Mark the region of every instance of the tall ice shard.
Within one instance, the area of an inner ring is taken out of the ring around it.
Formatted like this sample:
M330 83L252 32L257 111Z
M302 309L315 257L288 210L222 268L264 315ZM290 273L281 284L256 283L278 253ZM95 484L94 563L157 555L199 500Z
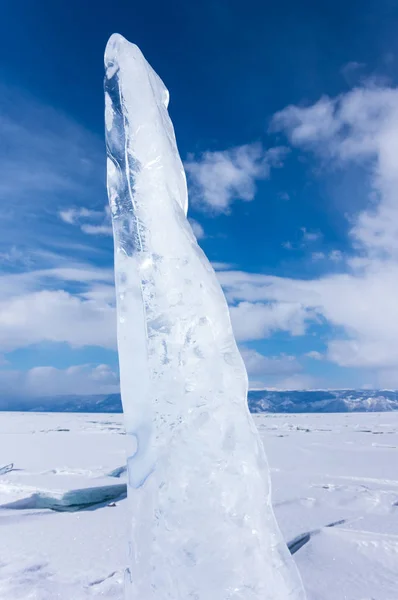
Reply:
M127 600L304 600L301 580L276 523L271 505L267 462L260 439L247 407L247 374L233 335L227 304L213 269L197 243L187 219L187 187L171 121L167 111L169 95L162 81L146 61L139 48L115 33L109 40L105 55L105 87L108 190L114 231L119 353L122 397L128 444L128 493L131 524L130 563L126 582Z

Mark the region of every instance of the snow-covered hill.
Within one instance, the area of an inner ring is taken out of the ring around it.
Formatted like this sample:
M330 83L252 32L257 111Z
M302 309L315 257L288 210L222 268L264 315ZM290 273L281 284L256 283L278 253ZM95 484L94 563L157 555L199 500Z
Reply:
M295 391L251 390L249 394L249 404L251 412L256 413L268 412L273 413L330 413L353 412L381 412L398 410L398 390L325 390ZM117 413L122 411L119 393L110 395L76 396L63 396L36 398L0 398L0 410L15 411Z

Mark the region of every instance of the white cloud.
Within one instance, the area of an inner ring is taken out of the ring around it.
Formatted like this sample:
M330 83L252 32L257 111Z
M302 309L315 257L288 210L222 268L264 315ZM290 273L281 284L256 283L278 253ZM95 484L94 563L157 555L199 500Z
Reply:
M366 66L366 64L355 61L350 61L341 68L341 72L343 76L347 83L351 86L357 83L360 78L361 78L363 71Z
M197 240L203 239L205 237L205 233L203 228L201 224L197 221L194 219L190 218L189 221L190 224L193 232Z
M112 236L113 234L112 227L109 223L109 225L105 224L97 225L88 224L85 224L81 225L81 230L85 233L89 235L101 235Z
M320 156L334 161L341 166L356 164L364 165L371 177L371 187L366 208L357 217L356 222L351 231L352 238L359 248L370 254L384 256L398 256L398 170L397 166L398 146L398 88L369 86L355 89L334 99L325 97L312 106L306 108L291 106L276 114L273 120L273 128L286 131L293 145L311 150Z
M313 252L311 255L312 260L317 261L324 260L328 260L335 263L341 262L344 258L343 254L341 251L337 250L333 250L326 254L324 253L326 252Z
M112 228L110 214L107 205L103 211L89 209L82 207L78 208L72 207L59 211L59 216L62 221L70 225L78 226L82 232L91 235L101 235L112 236L113 233Z
M242 290L246 284L245 298L282 302L295 300L337 329L328 346L327 358L341 366L358 367L373 371L379 385L398 384L398 353L396 342L398 335L398 310L396 301L398 289L398 89L371 83L334 98L324 97L311 107L290 106L274 116L273 128L285 131L293 145L312 152L327 165L340 168L361 167L369 180L368 196L363 199L363 207L352 221L350 236L355 254L345 265L348 270L339 274L311 281L273 279L242 282L241 277L234 283ZM344 255L336 250L329 253L328 259L336 263L344 263Z
M84 364L63 369L59 369L49 366L38 366L27 371L5 370L0 370L0 394L10 396L39 397L46 396L67 395L104 394L117 393L119 389L119 377L117 371L112 369L109 365L103 364L98 365Z
M284 150L280 148L264 149L260 143L235 147L226 151L205 152L197 159L191 155L185 163L185 168L193 187L193 196L198 202L207 206L218 212L227 212L229 207L234 200L252 201L256 192L256 181L268 178L271 166L279 166Z
M13 244L10 248L3 252L0 252L0 262L3 266L7 265L11 266L20 265L27 267L31 264L32 258L29 256L19 248Z
M237 334L240 339L257 339L279 329L300 335L306 331L309 324L325 320L338 332L329 342L326 357L340 366L373 369L379 372L378 381L380 385L387 385L387 381L391 381L391 373L394 368L398 371L398 351L396 341L398 337L398 264L377 262L358 272L344 273L313 280L298 280L237 272L218 272L228 297L241 301L244 310L231 308ZM263 302L271 303L276 315L284 315L289 318L270 319L262 313Z
M50 268L33 270L8 274L0 274L0 301L10 300L19 296L38 291L64 289L66 285L71 284L80 288L82 293L87 291L92 286L98 287L100 284L113 288L114 274L112 268L101 268L86 264L77 262L67 257L57 259L60 266Z
M228 301L232 303L242 301L252 302L251 303L268 301L270 302L279 301L279 298L272 298L271 295L276 283L289 294L292 280L263 274L251 273L240 271L228 270L230 271L222 271L218 273L218 277L225 291ZM294 298L292 301L299 311L302 305L297 306Z
M228 270L233 268L233 265L230 263L216 261L212 261L211 263L215 271L223 271Z
M338 262L342 261L344 257L342 252L338 250L334 250L330 252L328 256L329 259L334 262Z
M237 335L242 339L255 339L267 335L270 331L283 330L299 335L305 332L309 324L324 320L342 333L329 341L327 358L341 366L351 366L384 370L396 366L398 372L398 353L396 341L398 337L398 265L380 262L366 268L363 272L346 273L323 277L315 280L298 280L238 272L219 272L218 276L224 286L227 296L235 300L239 300L245 309L235 314L232 306L232 315L236 320ZM276 315L284 315L291 318L267 319L262 314L263 301L270 303Z
M319 143L325 140L329 141L333 136L337 135L339 129L339 125L336 121L335 116L335 102L328 97L322 97L317 103L309 107L300 107L292 105L275 114L271 124L271 131L278 131L283 130L289 133L290 140L293 145L298 145Z
M230 307L230 311L232 323L235 335L238 341L244 341L260 339L267 337L280 330L286 331L293 335L302 335L305 330L305 322L307 318L306 311L300 303L288 302L278 302L263 304L265 303L240 302L239 304Z
M286 389L300 389L313 387L314 383L312 378L302 373L302 366L295 356L283 354L276 356L265 356L253 349L243 347L240 350L248 372L249 382L251 389L259 388Z
M325 254L322 252L313 252L311 255L312 260L316 261L323 260L326 258Z
M398 389L398 370L395 364L393 369L383 369L377 372L373 383L368 387L371 388L380 387L386 389Z
M62 221L66 222L65 223L74 225L79 223L81 219L88 219L102 217L104 212L98 211L88 209L84 207L77 208L69 207L69 208L59 211L59 215Z
M320 232L311 232L309 231L304 227L301 228L303 241L305 243L309 243L317 241L323 236Z
M115 333L115 314L114 307L106 303L93 300L87 300L77 295L73 295L65 291L56 291L45 290L25 295L0 303L0 349L5 352L24 347L44 341L51 342L65 342L74 347L80 347L90 345L116 349Z
M59 211L59 215L62 221L66 223L71 225L75 224L77 210L72 208L67 209Z
M113 276L112 270L95 268L82 264L72 264L68 267L62 267L17 274L0 276L0 350L6 352L42 342L65 342L74 347L93 345L114 349L116 345ZM66 285L72 285L75 289L74 294L63 289Z
M282 247L283 247L288 250L290 250L294 249L294 246L292 242L288 241L282 243Z
M252 349L246 348L242 348L241 353L245 363L249 376L259 377L260 376L264 377L269 376L283 376L295 374L303 369L302 368L295 356L284 355L268 357Z
M311 351L307 352L305 356L306 356L309 358L316 360L323 360L324 356L320 352L316 351Z

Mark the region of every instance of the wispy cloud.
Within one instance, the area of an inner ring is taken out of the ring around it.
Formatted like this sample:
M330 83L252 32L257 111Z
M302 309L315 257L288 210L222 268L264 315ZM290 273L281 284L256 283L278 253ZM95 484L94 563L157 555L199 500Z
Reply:
M45 244L49 246L54 241L67 241L70 236L58 217L58 212L66 209L71 203L93 209L104 204L106 199L104 150L102 141L67 115L38 101L19 89L0 84L0 153L1 175L0 181L1 227L0 252L7 252L12 245L27 252Z
M310 351L306 353L306 357L315 360L323 360L324 358L324 356L318 351Z
M339 250L331 250L333 251L329 252L328 257L331 261L335 262L339 262L343 260L344 260L344 256L342 252Z
M306 244L318 241L322 236L323 235L319 232L313 231L308 231L307 227L303 227L301 228L303 243Z
M185 168L192 186L191 196L199 205L206 206L217 212L227 212L233 200L251 201L254 199L256 191L256 181L269 178L271 167L281 165L281 160L285 153L285 149L281 148L264 149L262 145L257 143L235 147L227 150L214 152L208 151L197 157L191 155L185 163Z
M59 211L59 215L62 221L66 223L71 225L75 225L79 224L83 220L102 218L104 216L102 211L90 210L86 208L82 207L76 208L70 207Z
M118 393L119 389L119 379L117 371L105 364L96 365L82 364L63 369L56 368L49 366L38 366L27 371L11 370L0 370L0 395L7 398L16 396L31 397L55 396L61 394L71 395L100 394Z
M234 265L230 263L216 261L212 261L211 263L215 271L226 271L230 270L234 268Z
M79 208L71 207L59 211L59 216L62 221L70 225L78 226L82 232L91 235L101 235L112 236L112 228L110 214L108 207L108 205L106 205L103 211L97 210L92 210L82 207Z
M289 240L282 243L282 247L288 250L297 250L305 248L316 242L319 242L323 237L321 231L310 231L305 227L300 227L300 239L295 242Z
M315 261L330 261L333 263L338 263L344 260L344 257L342 252L338 250L333 250L328 253L322 252L323 251L313 252L311 255L312 260Z
M205 236L205 232L203 227L199 222L194 219L190 218L189 221L193 232L197 240L203 239Z
M349 86L352 86L359 83L359 81L363 78L366 65L357 61L350 61L344 65L341 69L341 73Z
M313 252L311 255L312 260L314 261L318 261L326 259L326 256L324 252Z
M112 236L112 226L105 223L106 224L93 225L95 224L84 224L81 226L81 230L85 233L89 235L97 235Z
M326 170L329 165L342 169L360 165L369 180L368 196L363 198L363 207L351 221L350 235L353 256L348 260L337 250L315 258L326 258L340 266L342 272L312 280L299 280L236 272L218 273L230 299L241 304L249 315L245 315L246 329L250 332L249 323L259 318L256 314L263 311L262 304L273 306L276 315L285 314L286 305L300 307L287 319L275 320L273 326L293 332L292 322L298 333L308 331L308 327L317 321L328 323L335 335L329 335L325 358L340 366L362 368L373 377L374 385L398 386L398 352L396 342L398 335L398 308L395 300L398 292L398 88L378 86L372 84L351 91L336 98L323 98L309 108L290 106L276 115L273 122L273 127L286 132L291 144L302 150L312 152ZM266 334L267 330L260 322L253 331L259 330Z

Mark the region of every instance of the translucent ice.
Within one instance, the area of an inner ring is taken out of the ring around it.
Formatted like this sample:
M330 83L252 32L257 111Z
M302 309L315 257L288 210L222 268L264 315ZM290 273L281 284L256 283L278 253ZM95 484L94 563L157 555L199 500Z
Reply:
M167 110L169 97L167 89L136 46L115 33L109 40L105 55L105 114L108 161L108 192L114 229L119 353L122 397L128 441L128 492L131 523L130 571L127 580L127 599L135 600L302 600L304 595L300 578L276 523L271 506L268 469L263 448L247 407L247 375L232 332L227 304L212 267L198 246L187 219L187 191L184 170L178 153L173 127Z

